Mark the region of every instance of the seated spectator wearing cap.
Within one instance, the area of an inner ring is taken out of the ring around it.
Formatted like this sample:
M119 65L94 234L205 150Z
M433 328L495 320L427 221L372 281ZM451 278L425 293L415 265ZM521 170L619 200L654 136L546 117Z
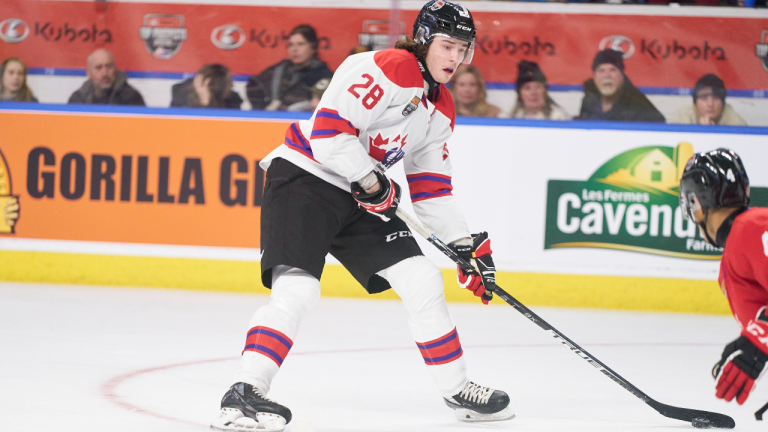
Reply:
M552 100L548 93L548 84L545 76L537 63L523 60L518 65L518 76L516 82L516 86L518 95L516 103L509 114L505 115L505 117L528 119L569 120L571 117L565 110Z
M27 69L25 64L20 58L14 57L9 57L0 64L0 101L17 101L38 102L29 88L26 81L27 73Z
M299 111L310 111L311 89L322 78L332 78L333 73L326 64L318 59L318 39L315 31L310 25L299 25L291 31L288 41L287 52L289 58L268 68L257 76L251 76L246 87L247 95L253 109Z
M453 97L454 102L457 115L465 116L498 117L501 111L498 107L488 103L486 100L487 95L486 88L479 70L475 67L470 65L462 65L455 73L450 82L450 91Z
M172 86L172 96L171 107L199 107L222 108L240 109L243 100L236 92L232 91L232 79L229 71L225 66L218 64L211 64L202 66L193 77Z
M593 77L584 83L585 95L583 99L579 119L588 120L626 121L651 122L664 122L665 118L656 108L631 82L624 72L623 54L619 51L607 49L597 53L593 63Z
M693 105L688 106L678 111L669 119L669 123L711 125L737 125L746 126L745 120L735 111L731 105L725 103L726 95L726 89L723 81L717 76L713 74L706 74L699 79L696 83L693 92Z
M124 105L145 105L142 95L127 83L128 76L123 72L116 69L113 53L105 49L97 49L88 56L86 72L88 79L81 88L74 92L69 99L69 103Z

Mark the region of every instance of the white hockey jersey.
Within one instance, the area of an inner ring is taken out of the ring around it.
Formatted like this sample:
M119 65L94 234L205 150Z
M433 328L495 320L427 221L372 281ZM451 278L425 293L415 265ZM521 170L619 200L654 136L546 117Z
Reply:
M293 123L287 130L284 143L265 158L261 164L265 170L274 158L283 158L338 187L349 191L351 182L357 181L372 171L378 161L388 169L403 158L412 203L418 218L444 242L451 242L470 235L464 217L452 195L451 164L447 141L452 134L455 121L455 108L449 90L442 84L435 90L434 103L425 97L425 83L418 63L412 53L398 48L351 55L339 67L312 117L308 120Z

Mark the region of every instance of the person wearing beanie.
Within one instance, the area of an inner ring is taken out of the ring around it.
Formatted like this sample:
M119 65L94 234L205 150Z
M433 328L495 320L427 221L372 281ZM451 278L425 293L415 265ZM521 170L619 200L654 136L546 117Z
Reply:
M584 96L578 119L587 120L654 122L665 122L665 118L648 99L645 95L638 90L624 73L623 52L611 49L606 49L597 53L592 65L593 77L584 83Z
M319 40L313 27L303 24L294 28L289 35L287 47L288 58L264 70L261 74L250 77L246 89L247 96L253 109L268 110L311 111L312 87L319 81L325 78L332 79L333 73L326 64L318 58L318 50Z
M687 124L714 125L732 125L747 126L746 121L735 111L731 105L725 102L726 96L726 90L724 82L717 75L711 74L706 74L699 79L696 83L693 90L693 104L685 107L673 114L669 121L670 123Z
M489 117L498 117L501 111L497 106L491 104L486 101L487 94L485 85L481 75L478 69L471 65L463 65L458 68L450 82L450 91L453 97L457 115L466 116Z
M572 117L560 106L552 100L548 93L548 84L545 76L537 63L524 60L518 64L518 76L516 82L516 87L518 95L516 103L510 112L502 117L506 117L532 119L568 120Z

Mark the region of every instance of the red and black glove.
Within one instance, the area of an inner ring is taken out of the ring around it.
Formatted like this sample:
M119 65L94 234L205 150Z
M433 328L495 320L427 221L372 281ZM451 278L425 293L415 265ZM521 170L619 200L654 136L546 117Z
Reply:
M729 402L735 398L739 405L744 404L753 388L756 380L760 375L765 367L768 360L768 355L755 345L745 336L741 336L726 346L722 354L722 359L713 367L712 374L716 381L716 397Z
M401 189L399 185L379 171L373 170L376 176L380 187L378 191L370 194L365 192L358 182L351 183L351 190L354 198L358 203L361 208L376 216L381 218L384 222L388 222L394 216L400 200L401 193Z
M480 297L484 304L488 304L493 297L492 293L495 288L495 274L496 270L491 256L492 252L487 232L480 232L482 233L472 235L473 245L458 245L454 244L450 246L460 257L474 265L476 269L468 270L464 269L460 266L457 266L457 279L460 286L473 292L475 296Z

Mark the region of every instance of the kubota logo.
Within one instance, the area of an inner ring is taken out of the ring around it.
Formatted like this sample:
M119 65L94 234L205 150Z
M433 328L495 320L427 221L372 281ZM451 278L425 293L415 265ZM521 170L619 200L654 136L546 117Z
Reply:
M0 38L6 42L11 43L17 43L22 41L27 38L30 33L30 27L25 21L15 18L9 18L0 22Z
M217 48L229 50L238 48L246 42L246 34L241 28L233 24L227 24L215 28L211 34L211 41Z
M602 39L599 44L599 50L610 49L622 52L625 60L631 57L635 51L635 46L633 42L630 38L620 35L611 35L613 36L608 36Z

